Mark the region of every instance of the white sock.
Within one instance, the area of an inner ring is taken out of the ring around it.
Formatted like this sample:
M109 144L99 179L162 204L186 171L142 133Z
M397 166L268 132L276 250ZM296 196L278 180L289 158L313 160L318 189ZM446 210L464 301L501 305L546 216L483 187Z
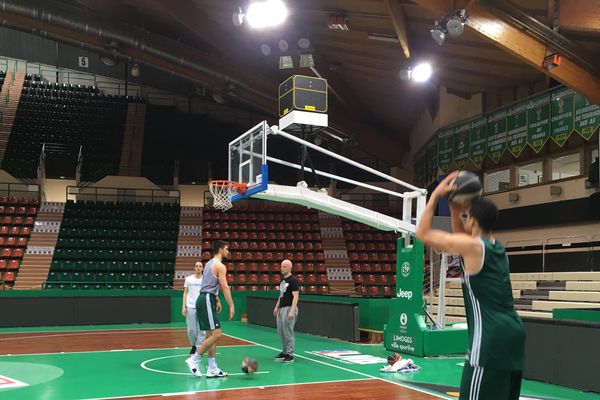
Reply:
M214 370L217 369L216 357L208 357L208 366L210 370Z

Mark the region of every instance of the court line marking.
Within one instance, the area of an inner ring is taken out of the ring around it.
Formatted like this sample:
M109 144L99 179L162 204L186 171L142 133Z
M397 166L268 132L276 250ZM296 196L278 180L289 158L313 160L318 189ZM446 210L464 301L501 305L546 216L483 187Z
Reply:
M427 394L440 398L445 399L449 399L451 400L455 398L449 397L445 397L436 393L432 393L422 389L416 388L394 381L387 380L380 377L375 376L367 374L362 372L356 371L343 367L332 364L319 360L297 354L294 354L294 357L305 359L311 361L332 367L356 374L364 376L372 379L376 379L381 381L391 383L403 387ZM279 349L249 340L245 340L256 345L276 351L281 351ZM238 337L228 334L226 335L239 340L243 340Z
M333 383L366 381L375 380L371 378L359 378L355 379L347 379L311 382L288 383L282 384L276 384L259 386L216 389L210 389L197 391L179 392L144 394L109 397L91 398L81 399L84 400L106 400L147 397L156 396L171 397L169 396L198 394L210 392L217 392L239 390L261 390L267 388L281 387L290 386L309 385Z
M122 328L96 329L66 330L62 330L36 331L2 331L0 328L0 336L4 335L15 334L24 334L47 333L75 332L83 333L92 332L117 332L121 331L125 332L138 331L136 332L143 331L170 330L187 330L187 327L168 327L162 328L158 327L156 328L136 328L126 329Z
M109 331L112 334L136 334L153 333L155 330L143 329L140 330L125 330L103 331L82 331L71 333L60 333L49 335L45 335L19 336L8 338L4 338L0 337L0 341L20 340L31 339L47 338L56 337L75 336L92 335L104 334ZM186 330L185 328L180 330Z
M159 348L153 348L131 349L112 349L98 350L82 351L64 352L66 351L43 353L30 353L8 354L0 354L0 358L5 357L35 356L40 355L54 355L75 354L98 353L106 352L137 351L148 351L171 350L184 349L189 352L189 347L161 347ZM218 347L252 347L256 345L248 341L251 344L228 345L223 345Z
M154 361L163 359L181 357L189 356L189 354L185 354L183 355L175 355L160 357L143 361L140 365L143 369L154 372L166 374L179 375L192 376L194 375L188 372L184 373L180 372L174 372L154 369L146 366L146 364ZM270 371L257 371L252 374L266 374L270 373ZM243 373L229 373L228 376L247 375ZM219 354L221 353L217 353L217 355Z

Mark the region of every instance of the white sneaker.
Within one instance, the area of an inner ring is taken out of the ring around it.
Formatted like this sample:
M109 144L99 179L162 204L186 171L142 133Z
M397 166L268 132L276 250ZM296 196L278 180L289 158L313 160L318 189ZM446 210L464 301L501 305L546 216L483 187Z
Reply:
M227 377L228 375L228 373L224 372L218 368L214 370L212 370L208 369L206 375L207 378L220 378Z
M187 358L184 362L185 364L192 363L193 363L193 356L191 356Z
M194 362L191 358L186 359L185 362L189 369L192 374L198 377L201 377L202 375L200 368L198 363Z

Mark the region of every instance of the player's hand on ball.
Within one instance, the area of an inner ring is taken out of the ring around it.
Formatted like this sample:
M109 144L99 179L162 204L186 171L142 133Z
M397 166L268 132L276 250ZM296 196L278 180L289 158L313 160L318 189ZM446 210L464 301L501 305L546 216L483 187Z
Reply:
M436 195L440 197L444 197L448 195L448 194L456 189L456 185L454 185L454 180L458 175L460 171L453 171L447 175L445 179L440 182L434 191L432 195Z

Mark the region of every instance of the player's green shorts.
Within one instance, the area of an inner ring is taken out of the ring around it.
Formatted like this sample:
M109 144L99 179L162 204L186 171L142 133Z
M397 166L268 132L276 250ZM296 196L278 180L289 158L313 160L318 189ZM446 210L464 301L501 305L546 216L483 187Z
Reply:
M480 367L473 367L466 361L462 376L459 400L518 400L521 386L522 371L506 371Z
M200 330L205 331L211 331L217 329L221 327L217 314L216 309L216 296L209 293L205 293L201 292L198 297L196 303L196 312Z

